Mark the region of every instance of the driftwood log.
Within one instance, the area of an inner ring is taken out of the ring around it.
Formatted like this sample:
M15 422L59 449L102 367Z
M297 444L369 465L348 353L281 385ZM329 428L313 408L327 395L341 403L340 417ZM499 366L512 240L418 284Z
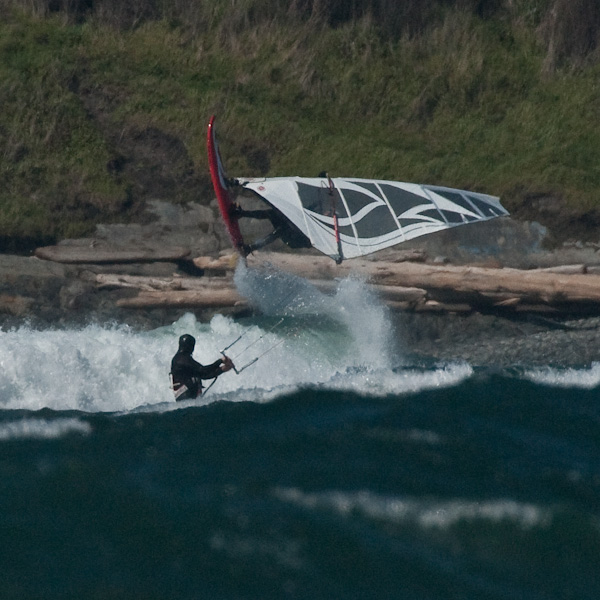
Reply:
M246 302L232 287L228 289L191 290L173 291L141 291L136 297L117 300L116 306L130 308L199 308L245 306Z
M93 278L98 288L133 288L142 291L149 291L153 292L162 291L181 291L202 290L200 291L215 290L232 289L233 285L230 278L220 277L181 277L175 276L168 278L114 274L95 274Z
M130 288L139 290L138 297L119 299L116 304L121 307L138 308L184 307L208 307L243 306L247 304L246 300L239 295L230 278L206 277L181 277L165 278L111 274L97 274L94 278L98 289ZM380 286L376 285L372 287L382 298L398 308L408 308L426 300L426 290L415 288ZM310 282L318 289L326 293L335 291L338 284L334 281L315 280Z
M258 253L247 258L248 268L263 269L275 268L303 277L324 292L335 291L338 279L350 276L362 278L390 307L419 311L467 312L477 310L552 312L554 313L593 312L600 313L600 274L586 274L586 266L578 265L548 269L522 270L507 268L488 268L468 266L434 265L422 263L355 260L338 265L326 257L277 253ZM204 257L193 260L195 264L205 269L205 277L179 277L165 278L99 274L95 276L96 286L105 288L128 287L140 290L138 297L119 299L118 306L134 308L173 307L201 308L207 307L245 306L247 301L235 290L232 279L235 257L229 255L216 259ZM212 271L226 276L209 276Z
M551 270L524 270L508 268L489 268L465 266L440 265L406 262L395 263L378 261L358 260L349 261L338 266L329 259L313 256L301 256L284 254L249 256L248 265L256 267L271 265L304 277L329 279L335 277L359 276L369 283L387 287L410 287L426 290L428 299L440 302L463 303L471 304L475 308L482 305L503 307L523 305L537 310L543 306L555 310L570 310L573 305L592 304L600 306L600 274L582 274L579 270L574 274Z

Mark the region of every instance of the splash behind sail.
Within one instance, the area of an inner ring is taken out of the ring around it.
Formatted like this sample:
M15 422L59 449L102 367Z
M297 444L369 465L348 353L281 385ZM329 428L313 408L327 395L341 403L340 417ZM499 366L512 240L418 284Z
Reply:
M314 248L335 259L360 257L418 237L460 225L484 221L509 214L494 196L450 188L390 181L353 178L323 178L280 177L256 179L238 179L239 184L258 195L287 218L307 236Z

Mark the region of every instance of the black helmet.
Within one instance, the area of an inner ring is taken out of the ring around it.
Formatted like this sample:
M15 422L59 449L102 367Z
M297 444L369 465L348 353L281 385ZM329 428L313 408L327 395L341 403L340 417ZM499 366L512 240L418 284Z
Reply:
M179 339L179 351L187 353L193 353L195 346L195 338L188 334L183 334Z

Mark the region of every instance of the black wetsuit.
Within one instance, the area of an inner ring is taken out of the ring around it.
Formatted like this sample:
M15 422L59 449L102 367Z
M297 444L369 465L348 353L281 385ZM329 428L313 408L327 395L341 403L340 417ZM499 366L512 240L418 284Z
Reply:
M258 219L269 219L275 230L263 238L246 247L248 253L261 248L277 239L281 239L285 244L292 248L311 248L311 243L307 236L296 226L277 210L272 209L250 210L239 209L234 213L239 217L246 217Z
M191 353L187 352L178 351L173 358L171 364L171 373L173 384L173 388L177 401L196 398L202 391L202 379L214 379L223 373L222 369L220 368L224 361L219 359L210 365L206 366L202 365L193 359ZM182 386L185 386L185 391Z

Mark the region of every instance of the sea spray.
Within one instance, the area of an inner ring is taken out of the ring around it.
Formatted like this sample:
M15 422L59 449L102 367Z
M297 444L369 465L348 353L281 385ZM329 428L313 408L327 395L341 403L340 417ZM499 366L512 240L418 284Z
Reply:
M304 321L291 318L276 330L269 332L272 322L268 318L260 317L240 323L217 314L209 323L199 323L192 314L187 314L172 325L149 332L135 332L126 327L105 327L94 325L79 329L37 331L26 327L0 333L0 404L1 408L37 410L48 407L54 410L119 411L174 401L168 380L170 361L177 348L178 337L183 333L191 333L197 341L194 357L206 365L220 357L219 350L245 332L244 342L257 342L245 352L240 353L242 344L232 347L230 353L240 366L258 357L263 357L239 375L231 373L221 377L210 393L214 400L221 398L265 401L298 387L327 381L336 373L345 370L350 364L346 355L335 355L329 348L339 346L339 335L326 327L316 332L304 329Z
M189 312L172 324L152 331L138 332L126 326L92 325L78 329L52 329L41 331L25 327L0 333L0 408L38 410L44 408L93 412L125 412L144 407L159 411L175 403L168 379L171 358L175 354L180 334L189 333L197 339L194 358L208 365L220 357L220 351L231 345L227 352L240 368L250 365L238 375L231 372L219 378L206 396L196 401L199 406L221 400L234 401L269 402L283 395L313 387L381 396L432 387L452 386L471 375L471 368L446 366L427 372L390 368L400 362L386 309L361 281L350 279L341 280L332 296L323 294L306 280L273 269L252 270L239 268L235 277L239 289L258 309L258 316L237 320L217 314L209 323L200 322Z
M347 278L340 281L335 296L331 305L331 316L339 318L344 324L350 333L356 348L360 349L360 356L363 366L389 369L392 364L397 364L398 355L393 330L388 310L362 280L351 278Z
M388 368L392 362L399 360L390 317L387 309L362 280L351 277L340 280L333 295L324 294L308 281L300 277L277 269L269 265L258 268L248 268L241 260L236 270L234 281L239 292L264 314L271 315L314 315L313 329L321 328L323 319L331 320L333 329L342 328L346 331L346 340L338 340L343 346L331 351L337 354L342 350L351 350L353 354L352 365L360 364L366 367L381 367Z
M329 297L322 293L307 280L295 275L280 270L269 264L256 268L248 268L243 261L238 261L234 277L234 283L239 293L243 296L259 311L265 315L286 315L319 314L326 312L329 301Z

